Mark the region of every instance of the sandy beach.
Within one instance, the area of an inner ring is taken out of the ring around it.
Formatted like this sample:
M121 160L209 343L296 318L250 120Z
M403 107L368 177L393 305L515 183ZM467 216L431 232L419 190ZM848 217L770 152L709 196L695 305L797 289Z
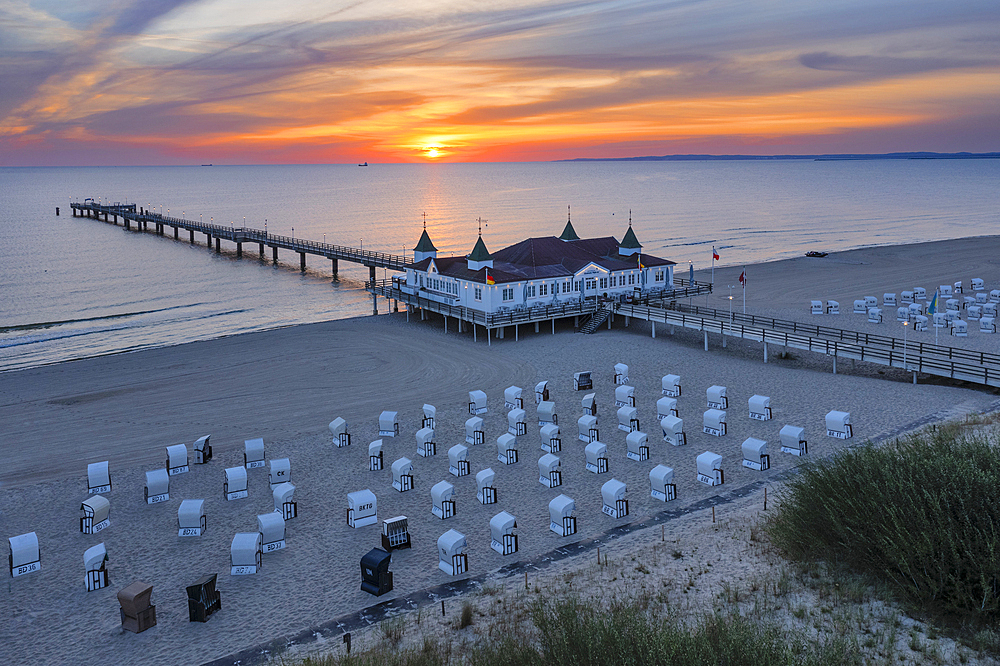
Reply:
M446 333L438 317L423 323L399 313L283 329L0 374L0 407L5 465L0 473L0 532L4 538L35 530L41 546L42 571L11 580L0 602L0 642L15 663L90 664L169 664L206 662L283 635L292 635L372 604L451 580L437 568L436 539L451 527L468 535L470 575L482 574L667 508L649 496L648 471L659 462L675 469L678 498L669 508L693 504L719 493L695 479L695 456L709 449L723 456L727 488L736 488L782 473L801 462L778 449L778 431L785 423L805 427L811 457L828 456L846 443L825 436L823 416L832 409L851 412L856 444L895 433L909 425L990 409L997 398L992 390L929 383L913 386L903 372L844 362L834 376L828 358L800 352L763 363L760 344L712 339L705 353L700 333L658 330L654 340L648 323L615 321L613 329L577 336L566 323L538 334L523 330L489 346L467 334ZM932 294L935 286L981 276L989 289L1000 288L999 238L980 238L859 250L748 267L747 312L853 329L870 325L881 334L903 337L892 311L879 327L850 312L853 299L923 286ZM265 469L250 470L249 499L223 500L223 469L242 464L243 440L263 436L268 459L289 457L300 515L287 525L287 549L266 556L256 576L229 577L229 545L235 532L256 531L256 515L273 509ZM393 553L394 592L378 599L360 591L359 558L380 541L378 525L354 530L345 524L347 493L368 488L376 493L380 518L408 515L414 548ZM550 489L538 483L539 440L531 389L540 380L549 380L563 435L563 487ZM142 498L145 471L163 467L166 446L191 442L211 433L215 459L171 480L170 501L147 507ZM573 372L593 370L602 441L608 445L609 472L598 476L584 470L584 444L576 439L581 394L572 389ZM642 430L650 435L650 461L628 461L614 406L613 365L628 363ZM111 526L97 536L79 533L79 504L86 496L86 463L111 461ZM471 475L456 479L448 473L447 448L463 441L469 391L477 388L489 395L485 446L470 447ZM153 585L158 625L139 635L121 631L115 592L137 579ZM508 428L502 390L513 384L524 388L529 432L520 442L520 462L506 467L496 459L496 438ZM677 405L689 439L686 448L665 445L654 417L662 375L680 374L684 391ZM223 609L204 624L188 622L184 585L209 572L218 572ZM721 439L701 433L706 387L717 384L729 387L729 434ZM490 549L489 519L503 509L517 516L520 552L504 558ZM385 440L385 471L368 472L367 443L377 438L377 418L382 409L399 411L400 437ZM82 553L102 540L108 546L110 587L93 593L84 590ZM579 534L564 540L548 530L548 502L560 492L576 500ZM187 498L205 498L208 530L199 540L177 538L176 507ZM631 515L616 521L601 513L600 487L612 477L627 483ZM437 457L419 459L414 438L425 402L437 406ZM769 441L772 470L757 472L741 467L740 442L751 436ZM431 514L430 487L442 479L455 483L457 514L444 522ZM404 494L391 488L389 464L403 455L414 460L415 488ZM495 470L499 504L483 507L475 498L475 473L488 466ZM716 291L706 302L723 310L742 267L716 270ZM996 351L1000 336L979 335L970 323L970 337L960 340L942 334L941 344ZM327 424L338 415L348 420L353 446L333 448ZM750 420L746 400L755 393L770 396L773 421ZM840 317L809 317L811 299L840 300ZM742 309L742 290L734 289L734 309Z

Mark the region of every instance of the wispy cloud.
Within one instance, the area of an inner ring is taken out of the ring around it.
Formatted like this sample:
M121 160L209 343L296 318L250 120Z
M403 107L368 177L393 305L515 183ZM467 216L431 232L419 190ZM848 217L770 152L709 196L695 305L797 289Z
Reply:
M555 159L580 149L686 145L753 147L766 152L808 136L847 138L876 128L949 126L967 113L969 123L986 122L1000 97L1000 6L993 0L844 1L839 3L707 0L505 1L397 0L274 4L271 0L81 0L75 2L9 0L0 10L0 163L29 163L36 154L50 161L64 142L142 146L153 161L174 159L192 145L224 155L257 155L252 161L390 159L422 159L424 146L436 142L451 159L494 159L515 153ZM954 150L991 150L993 133L982 127L983 145L966 145L976 133L950 134ZM892 149L922 149L901 139Z

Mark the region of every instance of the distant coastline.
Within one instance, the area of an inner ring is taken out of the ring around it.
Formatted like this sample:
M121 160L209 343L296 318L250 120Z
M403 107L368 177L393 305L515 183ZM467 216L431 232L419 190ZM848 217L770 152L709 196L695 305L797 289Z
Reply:
M892 160L973 159L1000 159L1000 152L974 153L965 152L951 153L919 152L898 152L900 153L868 154L763 155L720 155L696 154L607 158L577 158L554 161L559 162L610 161L766 161L789 160L832 161Z

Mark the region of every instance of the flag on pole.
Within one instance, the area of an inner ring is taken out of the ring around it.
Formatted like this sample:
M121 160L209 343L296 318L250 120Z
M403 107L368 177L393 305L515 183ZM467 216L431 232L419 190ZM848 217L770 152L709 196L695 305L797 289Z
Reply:
M746 271L745 268L739 277L739 281L745 290L747 278L746 277Z
M718 261L716 260L720 260L720 257L716 250L714 246L713 245L712 250L713 260Z
M483 270L485 270L486 278L486 284L489 285L493 285L495 284L495 280L489 275L488 271L488 267L487 267Z
M935 290L934 296L930 302L927 309L927 313L932 315L937 311L938 295L938 290Z

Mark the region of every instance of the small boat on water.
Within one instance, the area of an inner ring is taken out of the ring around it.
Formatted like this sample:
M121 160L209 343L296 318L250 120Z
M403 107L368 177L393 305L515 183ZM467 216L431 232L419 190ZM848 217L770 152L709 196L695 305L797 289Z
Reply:
M805 256L810 257L814 257L819 258L826 257L828 253L824 252L814 251L805 252Z
M361 164L358 164L358 166L363 167L367 167L369 163L365 162Z

